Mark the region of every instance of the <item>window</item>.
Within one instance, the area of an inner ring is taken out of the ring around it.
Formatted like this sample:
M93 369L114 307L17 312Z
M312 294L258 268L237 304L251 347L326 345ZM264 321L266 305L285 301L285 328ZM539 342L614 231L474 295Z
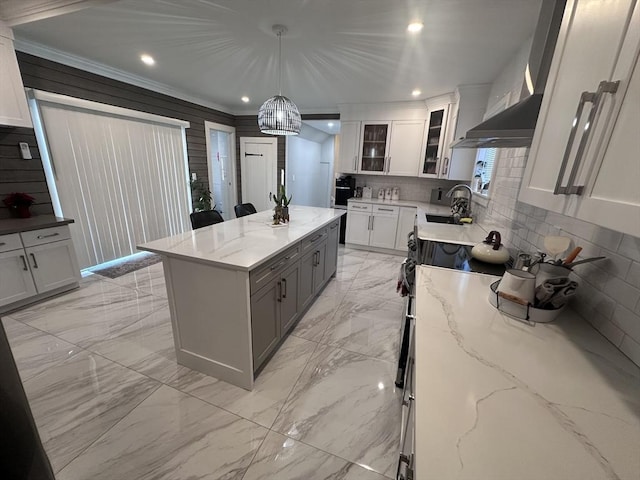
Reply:
M45 92L30 92L35 99L31 103L38 141L56 214L74 219L75 223L71 224L73 241L81 269L135 253L138 244L181 233L190 229L189 215L191 207L186 150L185 129L190 124L181 121Z
M474 173L474 177L472 181L472 189L481 195L489 196L491 182L498 151L498 148L486 148L484 149L478 149L476 159L476 164ZM483 118L483 120L487 120L508 107L510 97L510 93L507 93L497 102L489 108Z

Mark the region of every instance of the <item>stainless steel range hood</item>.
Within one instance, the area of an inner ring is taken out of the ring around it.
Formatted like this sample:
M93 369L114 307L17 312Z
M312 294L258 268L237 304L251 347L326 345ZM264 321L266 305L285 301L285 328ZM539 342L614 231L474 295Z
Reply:
M516 104L506 109L467 131L466 135L453 143L451 148L485 148L508 147L525 147L530 146L532 140L553 55L564 11L566 0L543 0L536 30L534 35L526 73L523 80L522 99Z

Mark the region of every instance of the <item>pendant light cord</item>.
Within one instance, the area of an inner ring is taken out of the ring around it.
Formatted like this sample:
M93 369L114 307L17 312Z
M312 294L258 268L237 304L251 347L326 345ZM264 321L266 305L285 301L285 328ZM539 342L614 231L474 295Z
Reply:
M282 96L281 86L282 70L282 60L281 62L282 54L282 49L281 44L282 32L280 31L278 32L279 46L279 55L278 59L279 67L279 72L278 83L279 95Z

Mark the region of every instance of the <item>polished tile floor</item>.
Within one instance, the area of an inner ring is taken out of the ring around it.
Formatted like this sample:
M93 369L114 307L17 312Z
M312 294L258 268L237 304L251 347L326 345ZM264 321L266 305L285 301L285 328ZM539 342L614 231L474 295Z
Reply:
M42 440L59 480L110 479L279 479L379 480L394 477L397 459L400 422L400 393L394 386L399 333L403 304L395 289L401 257L340 248L337 273L257 379L252 393L176 364L164 281L161 263L114 279L94 275L84 278L78 290L2 318Z

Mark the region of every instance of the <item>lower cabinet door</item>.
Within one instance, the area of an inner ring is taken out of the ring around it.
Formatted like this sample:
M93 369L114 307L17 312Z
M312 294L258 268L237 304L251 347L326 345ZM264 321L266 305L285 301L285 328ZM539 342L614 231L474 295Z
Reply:
M324 278L328 279L336 272L338 251L339 235L339 228L340 222L338 221L329 226L326 251L325 268Z
M293 325L298 318L299 310L298 294L299 276L300 269L297 264L284 271L281 277L281 303L280 307L281 327L281 335L285 335Z
M313 274L314 280L314 294L319 292L319 291L324 284L325 276L326 252L327 246L327 242L325 241L318 246L316 250L316 259L315 266Z
M346 243L349 243L361 245L369 245L371 213L366 212L348 211L347 217L346 236Z
M273 282L259 291L251 297L251 318L253 365L254 371L258 369L278 344L280 337L280 293L281 283L279 280Z
M0 253L0 306L7 305L16 302L34 295L37 293L28 265L25 251L21 249L7 252Z
M398 218L398 215L373 215L372 228L370 240L370 245L373 246L382 248L395 249Z
M299 300L299 310L302 311L306 308L313 299L314 293L314 273L316 258L316 249L313 249L304 256L302 258L300 264L300 276L298 296Z
M26 248L25 249L38 293L41 293L80 281L80 275L74 248L71 240L64 240Z

